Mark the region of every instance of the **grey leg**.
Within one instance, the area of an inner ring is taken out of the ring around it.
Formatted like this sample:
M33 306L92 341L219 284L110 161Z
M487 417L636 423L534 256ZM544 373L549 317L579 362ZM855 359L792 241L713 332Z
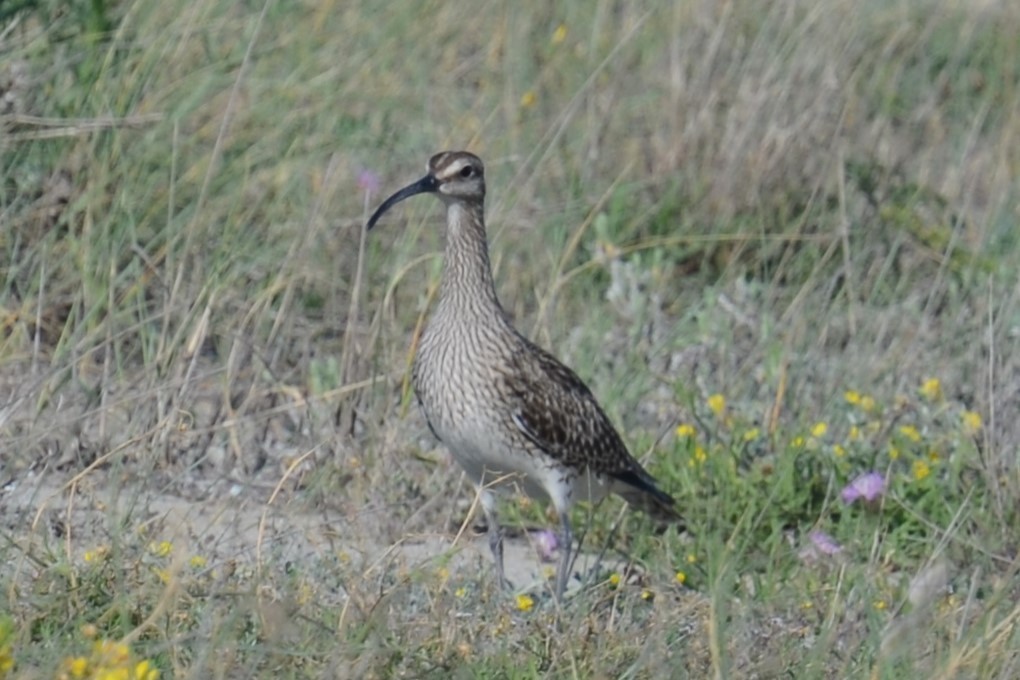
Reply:
M500 588L504 590L511 590L512 586L505 576L504 565L504 554L503 545L504 533L498 522L497 514L495 510L495 499L491 493L483 489L480 493L482 494L481 500L487 523L487 533L490 549L493 555L498 583Z
M573 537L568 512L560 512L562 532L561 539L561 558L557 573L556 586L555 594L558 601L562 601L570 575L572 544Z
M504 566L503 535L502 529L494 524L491 518L489 521L488 534L489 545L493 555L498 583L500 588L506 590L513 589L505 575Z

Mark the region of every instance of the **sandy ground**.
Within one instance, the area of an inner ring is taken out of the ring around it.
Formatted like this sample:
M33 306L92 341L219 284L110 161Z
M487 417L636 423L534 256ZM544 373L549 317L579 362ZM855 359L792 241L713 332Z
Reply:
M0 510L7 533L25 550L11 553L25 555L42 548L68 553L72 562L84 559L84 552L111 542L111 527L119 524L118 518L130 518L129 527L159 541L170 541L178 555L202 555L212 566L231 563L232 568L254 569L295 563L309 565L338 560L358 569L366 579L387 581L414 572L434 572L443 567L456 579L493 578L491 554L486 536L473 526L456 531L406 535L394 542L382 540L377 519L371 513L346 513L338 509L320 508L310 511L286 491L250 486L223 480L209 484L192 498L160 492L158 475L151 485L113 479L111 470L101 470L82 475L60 472L39 473L30 471L0 488ZM505 549L505 572L517 592L544 592L559 552L541 555L533 533L509 526ZM575 561L571 588L580 586L580 575L624 567L617 559L584 552ZM22 571L30 566L23 558L7 566Z

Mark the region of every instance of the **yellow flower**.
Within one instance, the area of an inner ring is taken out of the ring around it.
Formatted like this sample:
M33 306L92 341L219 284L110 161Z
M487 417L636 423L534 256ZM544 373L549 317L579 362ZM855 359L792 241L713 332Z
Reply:
M565 39L567 35L567 28L564 24L560 24L555 30L552 36L551 40L553 44L558 44L562 43Z
M899 427L899 432L906 438L915 443L919 442L922 438L916 427L912 425L904 425Z
M844 398L846 402L852 405L860 405L862 397L860 393L854 390L847 390L844 394Z
M108 548L104 546L100 546L94 550L89 550L84 553L84 561L87 563L92 563L102 561L106 556L108 552Z
M621 579L620 575L617 573L612 573L609 577L608 581L609 581L610 586L615 587L619 586Z
M461 599L466 596L466 587L460 587L455 590L454 594L456 598Z
M697 561L697 556L693 553L689 553L685 558L688 564L695 564Z
M718 417L722 414L726 407L726 398L721 394L717 393L710 396L707 400L708 408Z
M841 445L837 444L833 446L833 454L837 457L842 457L846 455L846 449Z
M684 585L687 579L685 572L681 571L676 571L675 578L678 584Z
M816 438L820 438L824 436L828 429L827 423L823 422L818 422L811 428L811 435Z
M850 441L854 441L858 440L861 436L861 430L856 424L850 427L848 434L848 438Z
M875 609L880 611L885 609L887 605L884 600L879 599L874 601L873 605Z
M919 390L922 396L929 401L936 401L942 399L942 390L940 380L937 378L929 378L924 380Z
M516 596L516 602L517 608L521 611L528 612L534 607L534 601L532 597L526 594L520 594Z
M930 467L927 461L920 459L915 461L914 462L912 468L914 477L917 481L921 481L930 475Z
M150 543L149 548L151 553L158 557L166 557L172 552L173 544L168 541L162 541Z
M699 445L695 447L693 455L694 461L700 464L705 462L707 459L707 454L705 450L702 446Z
M678 426L675 431L677 436L683 438L692 438L696 436L696 430L693 425L687 424L686 423Z
M974 411L965 410L962 415L963 428L965 433L969 435L973 435L980 431L982 427L982 418L980 414Z
M743 434L743 438L745 442L753 442L759 439L760 435L760 430L756 427L747 431Z
M644 589L641 594L642 600L649 601L654 598L654 593L648 589Z
M862 396L859 404L861 409L866 412L870 412L874 410L876 406L875 400L870 396L865 395Z
M791 448L799 448L803 447L805 441L803 436L796 436L791 442Z
M528 89L522 96L520 102L521 107L526 109L534 106L537 100L537 96L534 91Z
M65 667L71 678L85 678L88 671L88 660L83 657L76 657L65 661Z
M135 680L158 680L159 676L159 672L158 669L152 668L150 662L147 660L141 660L135 667Z
M10 647L5 646L0 648L0 677L4 677L14 668L14 662Z

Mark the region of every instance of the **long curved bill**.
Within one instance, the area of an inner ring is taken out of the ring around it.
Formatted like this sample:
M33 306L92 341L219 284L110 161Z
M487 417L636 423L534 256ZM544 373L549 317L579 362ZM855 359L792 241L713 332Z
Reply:
M438 186L436 178L430 174L426 176L414 183L396 192L384 201L368 220L366 229L371 230L382 215L393 206L402 201L410 197L423 193L431 193L436 191Z

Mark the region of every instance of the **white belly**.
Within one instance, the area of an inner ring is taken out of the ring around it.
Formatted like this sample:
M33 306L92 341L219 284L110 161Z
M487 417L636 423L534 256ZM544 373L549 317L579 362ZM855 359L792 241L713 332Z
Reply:
M492 436L493 427L483 422L473 422L447 431L437 429L437 433L454 458L477 487L498 491L507 491L521 493L533 498L553 500L558 506L564 500L568 505L578 501L598 501L610 492L608 481L588 473L566 469L548 456L532 447L511 448L502 440Z

